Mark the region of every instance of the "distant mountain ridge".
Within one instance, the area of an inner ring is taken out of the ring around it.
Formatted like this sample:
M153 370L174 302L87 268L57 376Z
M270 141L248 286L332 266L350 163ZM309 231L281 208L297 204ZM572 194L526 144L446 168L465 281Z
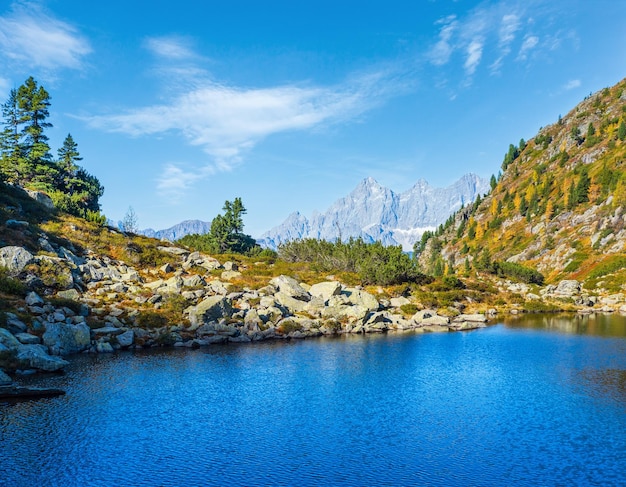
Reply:
M175 241L189 234L205 234L210 232L211 222L207 222L199 220L186 220L166 229L156 231L150 228L138 231L138 233L149 237L171 241Z
M323 214L316 212L309 218L296 211L290 215L284 222L265 233L257 240L261 246L276 249L281 243L297 239L310 238L332 240L339 238L360 237L367 242L379 241L386 245L401 245L406 250L411 250L415 241L427 230L432 230L444 222L450 215L463 206L474 201L479 194L487 193L489 189L488 181L474 174L466 174L453 184L445 188L434 188L421 178L411 189L401 193L397 193L381 185L371 177L362 180L350 194L338 200Z

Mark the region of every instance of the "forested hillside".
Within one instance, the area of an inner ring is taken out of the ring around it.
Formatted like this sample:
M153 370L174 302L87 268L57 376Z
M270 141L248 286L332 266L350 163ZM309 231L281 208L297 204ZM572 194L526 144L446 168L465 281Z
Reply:
M78 145L69 133L54 158L46 130L53 126L49 121L51 98L45 88L30 76L19 88L11 90L8 98L2 106L2 131L0 135L0 181L30 189L43 191L49 195L57 209L104 224L105 219L100 213L99 199L105 190L97 179L77 164L82 159L78 150Z
M539 271L550 283L565 278L586 280L586 288L619 289L624 281L626 225L623 209L626 204L626 175L623 170L626 153L626 80L615 86L590 95L565 116L559 116L555 123L541 129L533 139L510 145L502 164L502 172L491 179L491 192L473 205L460 210L435 232L425 236L416 246L423 267L436 274L456 269L468 272L480 271L506 275L511 268L531 279L532 271Z

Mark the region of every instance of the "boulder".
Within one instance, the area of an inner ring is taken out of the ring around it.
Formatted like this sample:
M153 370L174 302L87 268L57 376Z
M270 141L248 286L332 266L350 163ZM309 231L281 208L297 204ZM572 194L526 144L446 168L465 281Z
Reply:
M18 333L14 336L20 343L25 344L37 344L41 343L41 339L38 336L27 333Z
M354 305L362 306L366 308L370 311L378 311L380 305L377 299L372 295L362 290L354 288L347 288L344 292L345 295L347 295L349 302Z
M335 281L328 281L315 284L308 290L310 294L315 297L320 297L324 299L324 301L328 301L331 296L335 296L341 294L342 287L340 283Z
M24 191L28 194L29 198L30 197L44 206L49 209L54 209L54 204L51 198L45 193L40 191L25 189Z
M71 324L59 322L60 323L45 323L46 330L42 337L44 343L49 349L51 354L56 355L63 355L81 352L89 348L91 343L90 329L85 323Z
M5 373L0 368L0 386L4 386L11 385L13 382L13 380Z
M288 276L282 275L272 279L270 282L271 285L278 289L278 291L285 294L290 296L295 299L303 301L310 301L311 296L296 280Z
M483 314L478 313L474 314L462 314L455 317L452 321L454 323L468 322L483 323L487 322L487 317Z
M0 328L0 344L5 346L9 350L16 350L20 348L21 344L15 336L7 330L3 328Z
M308 304L306 301L299 300L287 293L281 292L275 293L275 298L278 303L285 308L291 313L298 313L304 311Z
M68 299L76 301L79 300L80 296L79 292L75 289L68 289L70 290L60 291L56 293L57 297L65 299Z
M564 280L559 283L553 293L558 296L571 297L580 294L581 290L581 284L576 280Z
M27 325L20 320L15 314L6 311L5 315L6 319L6 323L5 327L13 334L21 333L27 331Z
M40 345L22 345L18 350L16 358L19 360L28 364L30 368L46 371L56 371L61 369L70 364L59 357L47 355L44 346Z
M7 268L10 275L15 276L22 272L27 265L34 261L34 257L30 252L23 248L18 246L8 246L0 248L0 266Z
M126 348L130 347L135 339L135 332L132 330L128 330L118 335L117 336L117 343L119 343L120 347L125 348Z
M237 271L231 270L226 270L221 273L221 279L228 281L235 279L236 279L242 276L242 273Z
M411 304L410 300L405 297L401 296L401 297L390 298L390 303L391 307L398 308L405 305Z
M230 300L223 296L210 296L202 301L196 306L189 308L189 320L192 325L196 325L219 319L224 317L227 318L231 317L234 311Z

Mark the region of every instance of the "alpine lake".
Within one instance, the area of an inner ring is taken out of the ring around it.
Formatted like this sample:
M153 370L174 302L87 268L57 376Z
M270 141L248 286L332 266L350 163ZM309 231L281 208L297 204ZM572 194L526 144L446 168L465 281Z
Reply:
M54 398L0 403L0 486L342 486L626 486L626 317L617 315L540 315L506 317L483 329L454 333L370 335L210 346L194 350L167 349L73 356L64 375L30 376L19 380L24 385L65 389L66 395Z

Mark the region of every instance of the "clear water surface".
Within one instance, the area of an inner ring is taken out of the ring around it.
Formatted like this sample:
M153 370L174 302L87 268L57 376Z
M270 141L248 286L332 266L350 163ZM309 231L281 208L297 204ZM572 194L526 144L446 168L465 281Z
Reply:
M470 332L420 335L397 334L211 347L197 350L167 350L75 357L65 375L28 378L32 385L65 388L66 396L44 400L0 404L0 486L323 486L514 486L597 486L626 485L626 317L533 316Z

